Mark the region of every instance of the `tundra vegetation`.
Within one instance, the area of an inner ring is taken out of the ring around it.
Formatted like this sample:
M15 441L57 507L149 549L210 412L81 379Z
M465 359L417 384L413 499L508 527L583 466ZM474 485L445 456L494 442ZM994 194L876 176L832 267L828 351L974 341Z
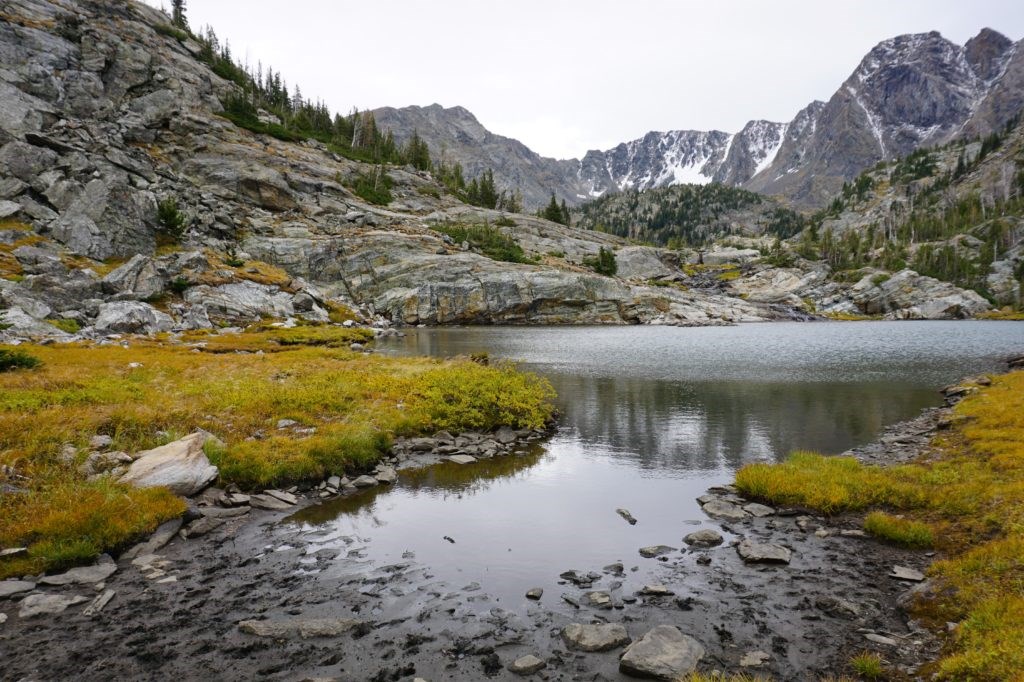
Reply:
M185 510L184 503L165 489L135 489L105 477L88 477L79 469L89 453L89 440L98 434L113 438L112 450L132 453L154 447L204 428L222 443L206 447L208 456L220 469L220 481L251 489L317 480L331 474L357 473L371 467L388 449L393 438L440 431L490 430L502 424L517 428L542 428L552 417L553 389L546 381L506 364L483 365L466 359L387 358L349 350L352 343L369 343L373 334L363 329L329 325L276 329L254 328L238 334L192 333L176 338L136 339L129 346L73 344L0 349L6 371L0 372L0 463L20 492L0 495L0 547L28 547L27 554L0 560L0 578L65 568L128 545ZM277 429L280 419L293 419L299 428Z
M966 397L955 409L953 425L934 439L934 457L894 467L866 466L849 457L828 457L800 451L781 464L752 464L738 471L737 485L743 494L768 502L812 508L829 515L866 512L865 529L883 539L912 547L935 547L943 557L928 569L934 585L913 607L914 615L941 631L949 621L959 624L933 670L940 680L1017 680L1024 669L1024 419L1024 371L992 378L992 384Z

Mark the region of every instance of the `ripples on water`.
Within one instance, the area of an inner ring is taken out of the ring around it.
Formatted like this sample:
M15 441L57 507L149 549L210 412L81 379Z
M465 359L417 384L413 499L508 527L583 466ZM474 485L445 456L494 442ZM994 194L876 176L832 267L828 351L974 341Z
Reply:
M485 351L493 358L513 359L553 382L563 419L557 436L524 456L500 458L465 466L450 464L404 474L396 488L372 490L309 510L296 519L307 525L333 524L339 533L369 537L368 558L383 562L397 562L407 550L455 586L475 581L507 602L519 602L528 587L556 588L557 573L570 568L593 569L620 559L634 566L639 546L655 544L680 545L682 535L707 522L694 501L709 485L728 482L738 467L751 461L779 459L796 448L835 453L874 439L884 426L906 419L941 401L937 389L968 374L996 370L1007 356L1024 352L1024 324L1000 322L867 322L859 323L778 323L715 328L606 327L417 329L379 346L383 352L447 357ZM641 523L630 527L614 514L615 507L628 507Z

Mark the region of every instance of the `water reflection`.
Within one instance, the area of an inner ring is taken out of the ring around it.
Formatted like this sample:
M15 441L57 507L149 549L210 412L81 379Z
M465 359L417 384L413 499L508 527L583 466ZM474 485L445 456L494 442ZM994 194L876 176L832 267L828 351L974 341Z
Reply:
M446 500L453 498L461 499L481 493L496 482L523 478L527 469L535 465L549 454L545 446L535 442L516 454L485 459L468 465L444 462L426 468L403 470L396 485L407 495L427 495ZM373 518L379 496L387 496L391 488L387 486L376 486L354 494L337 498L320 505L308 507L288 517L287 521L299 523L317 524L324 523L341 515L364 514Z

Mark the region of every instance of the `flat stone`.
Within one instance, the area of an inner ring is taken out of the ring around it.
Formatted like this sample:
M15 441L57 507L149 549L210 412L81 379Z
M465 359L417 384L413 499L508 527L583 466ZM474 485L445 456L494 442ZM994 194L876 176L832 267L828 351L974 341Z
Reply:
M203 517L224 519L243 516L250 512L249 506L229 507L203 507L199 508L199 512Z
M675 594L674 592L663 585L659 584L644 585L639 592L640 595L647 596L671 596Z
M571 649L589 652L607 651L628 644L631 640L624 626L618 623L598 624L590 624L570 623L563 628L561 635L567 646Z
M639 550L640 555L646 558L653 558L676 551L676 548L664 545L658 545L654 546L641 547Z
M14 548L9 548L0 550L0 559L23 555L28 553L28 547L16 547Z
M297 619L273 621L269 620L251 620L241 621L238 626L241 632L263 637L282 638L295 636L305 639L320 637L334 637L348 632L361 623L357 620L338 618L326 618L322 619Z
M739 506L731 502L718 498L716 498L702 505L702 510L711 517L721 518L732 521L741 521L747 519L750 515Z
M268 495L288 504L293 505L297 504L298 498L293 494L288 492L272 489L270 490L265 490L263 495Z
M91 566L73 568L61 574L49 576L44 576L38 580L40 585L60 586L74 584L91 584L104 581L116 572L117 568L116 564L110 563L101 563Z
M94 616L100 613L116 594L116 591L107 589L94 599L83 611L83 615L90 617Z
M52 615L61 613L71 606L87 601L86 597L78 595L48 594L30 594L20 602L19 618L28 618L40 615Z
M763 651L758 650L745 653L740 660L740 667L757 667L762 665L766 662L771 659L771 655Z
M167 545L177 534L183 524L183 519L177 518L161 524L149 539L142 543L136 545L122 555L122 559L134 559L135 557L151 555L155 556L155 552Z
M912 568L897 565L893 567L893 569L889 576L890 577L902 580L917 582L923 582L925 578L924 574Z
M200 537L207 534L223 525L227 519L223 517L211 516L205 516L194 521L181 531L184 538Z
M5 598L35 589L36 583L28 581L16 580L2 580L0 583L0 598Z
M709 529L702 529L686 535L683 540L688 546L699 548L708 548L720 545L724 540L723 536L715 530Z
M742 507L742 510L755 517L764 517L774 515L776 512L774 508L758 503L748 503Z
M594 591L586 594L585 597L587 604L592 607L600 609L612 609L612 601L610 593L605 591Z
M469 455L458 454L447 457L448 461L450 461L459 464L468 464L476 462L478 460L474 457Z
M508 666L509 671L518 675L530 675L539 671L546 667L546 663L541 659L531 654L516 659L513 663Z
M276 511L290 510L294 505L289 504L275 497L268 495L257 494L250 497L250 504L253 508Z
M737 550L740 556L745 562L754 563L774 563L789 564L792 552L787 548L780 545L754 542L744 538L737 546Z
M899 642L895 639L874 633L864 634L866 639L872 642L888 646L898 646Z
M525 595L527 599L536 600L541 600L544 590L538 587L537 588L533 588L527 591Z
M678 628L668 625L662 625L652 629L639 640L627 649L620 660L619 671L629 676L661 680L676 680L694 671L698 663L705 656L705 649L701 644L691 637L682 633Z
M367 475L361 475L352 481L352 485L357 488L366 488L378 485L378 481L375 477Z

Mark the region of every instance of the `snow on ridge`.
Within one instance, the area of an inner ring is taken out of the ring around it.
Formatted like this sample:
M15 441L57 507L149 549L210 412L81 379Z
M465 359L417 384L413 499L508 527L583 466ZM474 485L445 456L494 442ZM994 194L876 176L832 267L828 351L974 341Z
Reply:
M781 126L775 139L770 145L762 145L758 151L762 154L751 177L754 177L772 165L779 152L786 137L786 134L789 128L789 124L787 123ZM762 138L761 143L766 142Z
M884 142L882 130L874 115L862 100L859 95L857 89L852 86L847 86L847 90L861 108L865 115L875 137L880 147L882 158L886 158L887 153Z

